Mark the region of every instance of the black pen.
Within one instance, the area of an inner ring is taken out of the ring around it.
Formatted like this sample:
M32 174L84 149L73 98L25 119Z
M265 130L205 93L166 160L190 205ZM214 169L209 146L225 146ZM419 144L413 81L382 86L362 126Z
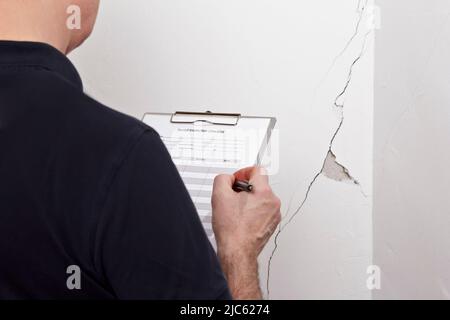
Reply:
M233 185L233 190L236 192L240 192L244 191L247 192L251 192L253 189L253 185L246 181L238 180L236 180Z

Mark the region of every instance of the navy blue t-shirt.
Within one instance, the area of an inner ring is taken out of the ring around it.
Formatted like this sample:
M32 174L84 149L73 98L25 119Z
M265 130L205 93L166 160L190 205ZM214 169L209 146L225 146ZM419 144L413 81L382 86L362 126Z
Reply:
M80 77L68 59L53 47L40 43L0 41L0 299L230 299L230 294L216 255L208 240L189 195L166 149L155 131L139 121L108 108L84 94Z

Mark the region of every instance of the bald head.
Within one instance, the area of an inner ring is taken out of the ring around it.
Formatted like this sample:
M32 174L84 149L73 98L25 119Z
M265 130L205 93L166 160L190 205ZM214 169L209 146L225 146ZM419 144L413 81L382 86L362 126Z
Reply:
M55 47L62 52L66 54L82 44L91 33L95 23L99 4L99 0L0 0L0 40L32 41L47 43Z

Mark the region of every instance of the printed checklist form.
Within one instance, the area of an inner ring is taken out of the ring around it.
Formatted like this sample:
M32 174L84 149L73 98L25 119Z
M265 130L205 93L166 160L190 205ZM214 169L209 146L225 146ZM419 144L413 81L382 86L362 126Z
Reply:
M188 112L177 112L173 114L146 113L142 121L156 130L167 148L178 170L194 203L202 223L210 241L215 245L214 236L211 223L211 197L214 178L220 174L231 174L242 168L260 164L268 144L277 119L269 117L244 117L239 114L235 114Z

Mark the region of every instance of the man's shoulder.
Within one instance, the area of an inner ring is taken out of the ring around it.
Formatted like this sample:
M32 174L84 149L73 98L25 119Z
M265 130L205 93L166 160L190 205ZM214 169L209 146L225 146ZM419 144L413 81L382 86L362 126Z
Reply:
M108 145L115 146L126 143L130 143L145 132L157 133L152 128L135 118L115 110L101 103L55 73L43 70L33 73L32 77L28 77L30 85L24 85L31 102L36 104L47 118L48 125L57 127L62 136L66 138L68 143L76 141L83 142L85 149L89 147L94 148L99 151L108 147Z

